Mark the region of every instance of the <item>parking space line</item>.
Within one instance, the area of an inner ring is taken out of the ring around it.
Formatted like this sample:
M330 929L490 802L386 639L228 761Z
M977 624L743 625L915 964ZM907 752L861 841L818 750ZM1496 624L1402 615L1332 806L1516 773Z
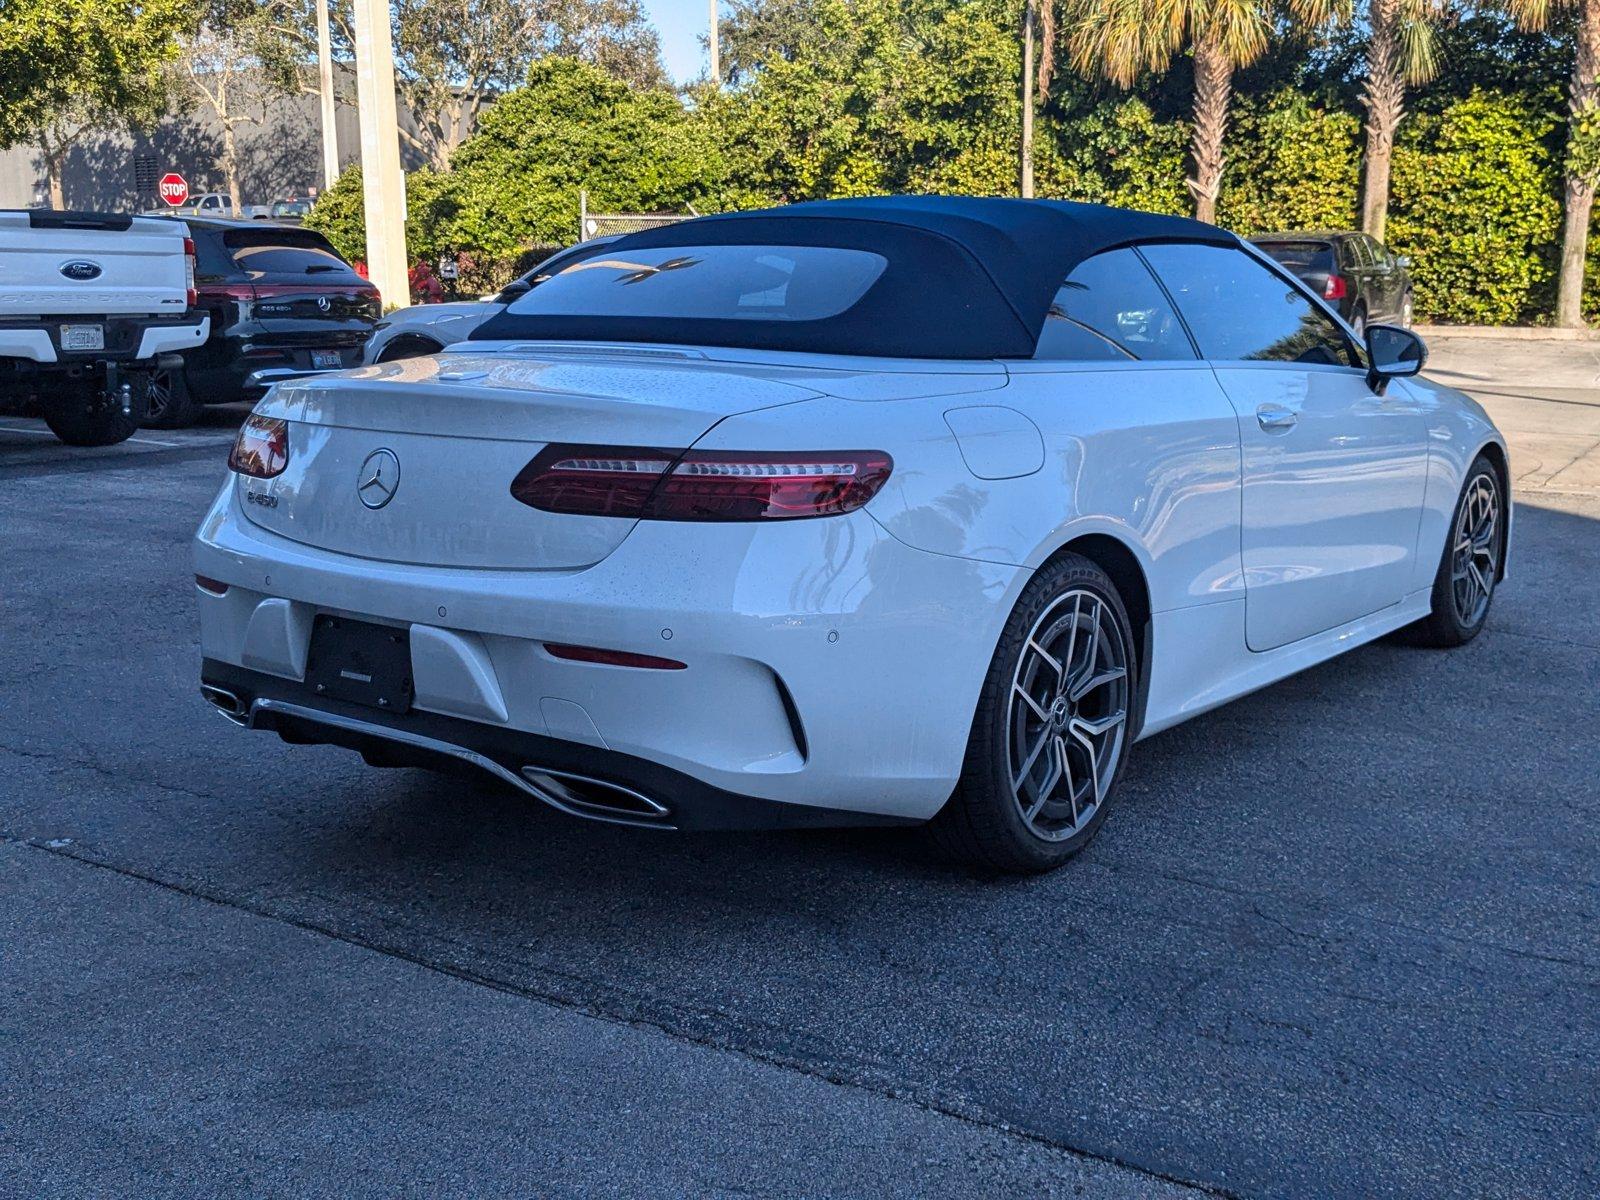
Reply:
M0 432L11 432L50 437L55 437L54 433L48 430L43 430L22 426L0 423ZM169 448L176 448L181 446L185 443L165 441L135 436L125 439L127 442Z

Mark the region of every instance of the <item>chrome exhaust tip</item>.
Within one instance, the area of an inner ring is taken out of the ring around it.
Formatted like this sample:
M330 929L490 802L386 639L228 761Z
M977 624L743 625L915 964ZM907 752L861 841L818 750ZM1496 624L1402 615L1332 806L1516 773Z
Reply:
M235 693L213 685L201 684L200 690L203 697L224 717L238 726L245 727L249 722L249 710Z
M529 765L522 768L520 774L527 784L549 803L574 815L626 820L635 823L668 822L673 814L669 806L629 787L577 774Z

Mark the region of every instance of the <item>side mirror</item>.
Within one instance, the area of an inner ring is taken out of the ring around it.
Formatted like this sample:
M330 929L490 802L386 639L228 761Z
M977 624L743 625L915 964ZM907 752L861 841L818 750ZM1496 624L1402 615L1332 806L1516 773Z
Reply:
M532 289L531 284L525 279L518 279L513 281L500 291L495 297L495 302L508 305L516 300L529 293Z
M1409 256L1404 255L1396 256L1395 263L1396 267L1403 269L1408 269L1411 265L1411 260Z
M1414 376L1421 371L1427 360L1427 351L1424 341L1412 331L1395 325L1375 324L1365 327L1365 341L1369 364L1368 380L1374 391L1381 393L1389 379Z

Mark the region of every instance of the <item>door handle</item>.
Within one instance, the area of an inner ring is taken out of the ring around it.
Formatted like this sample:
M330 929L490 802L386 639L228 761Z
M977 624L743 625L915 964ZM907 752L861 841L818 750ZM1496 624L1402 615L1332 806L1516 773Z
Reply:
M1259 426L1266 431L1288 430L1297 424L1298 416L1296 412L1284 406L1273 404L1264 404L1257 408L1256 415Z

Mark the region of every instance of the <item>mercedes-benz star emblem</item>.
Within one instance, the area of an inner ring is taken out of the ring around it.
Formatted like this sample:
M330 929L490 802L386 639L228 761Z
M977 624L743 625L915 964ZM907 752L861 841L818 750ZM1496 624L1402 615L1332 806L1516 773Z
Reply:
M383 508L394 496L399 486L400 470L397 456L388 448L380 448L370 453L363 462L358 478L357 491L361 502L370 509Z
M326 296L319 296L316 302L319 310L325 313L331 310L331 300Z

